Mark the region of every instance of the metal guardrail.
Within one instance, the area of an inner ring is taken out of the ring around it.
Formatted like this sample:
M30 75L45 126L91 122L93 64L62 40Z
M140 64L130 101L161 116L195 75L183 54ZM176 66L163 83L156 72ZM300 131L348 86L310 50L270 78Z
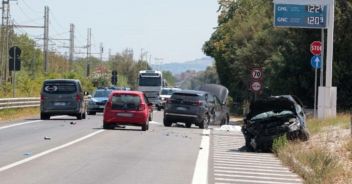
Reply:
M40 98L38 97L29 97L25 98L0 98L0 110L5 109L23 108L32 107L39 107L40 105Z

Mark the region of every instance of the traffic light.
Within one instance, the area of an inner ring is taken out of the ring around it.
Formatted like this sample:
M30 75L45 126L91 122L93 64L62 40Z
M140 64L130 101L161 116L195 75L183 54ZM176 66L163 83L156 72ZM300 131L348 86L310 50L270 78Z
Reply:
M21 67L21 59L20 61L21 49L19 47L15 46L14 46L9 49L9 70L12 71L19 71Z
M114 70L112 72L111 82L113 86L114 84L116 87L118 79L117 72L118 71Z

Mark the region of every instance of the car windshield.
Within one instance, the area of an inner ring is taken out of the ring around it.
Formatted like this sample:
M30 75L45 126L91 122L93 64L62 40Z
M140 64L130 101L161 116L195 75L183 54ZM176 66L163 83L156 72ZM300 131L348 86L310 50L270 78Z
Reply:
M108 97L111 92L110 90L97 90L93 96L96 97Z
M171 97L172 100L178 100L189 101L193 101L204 100L204 97L202 96L200 96L196 94L180 93L174 93Z
M45 82L44 88L44 92L52 94L67 94L76 92L76 87L75 83L71 82L50 82L46 83Z
M278 112L270 111L262 113L259 114L251 118L251 120L256 120L265 119L276 116L292 115L293 115L293 112L291 111L283 110L285 111Z
M162 95L172 95L173 92L175 92L171 89L162 89L161 94Z
M117 94L119 95L114 95L112 98L112 109L119 110L136 110L138 109L141 102L141 100L139 96L130 94Z
M140 77L139 80L139 86L161 86L161 77Z

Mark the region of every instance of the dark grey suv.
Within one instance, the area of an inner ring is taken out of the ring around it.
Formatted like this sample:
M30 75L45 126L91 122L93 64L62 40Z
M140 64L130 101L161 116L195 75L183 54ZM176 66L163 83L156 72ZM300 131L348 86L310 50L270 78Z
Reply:
M79 80L71 79L51 79L49 80L45 80L41 91L40 116L40 118L44 120L48 119L52 116L59 115L66 115L75 116L79 119L86 119L86 112L87 108L86 103L84 99L84 93L82 89L81 84Z
M187 128L191 127L193 123L200 128L207 128L209 124L211 118L211 114L210 112L212 108L212 104L208 103L208 98L209 94L207 92L190 90L182 90L176 92L172 94L171 98L167 101L164 112L164 122L163 120L164 126L168 127L175 123L179 122L184 123Z

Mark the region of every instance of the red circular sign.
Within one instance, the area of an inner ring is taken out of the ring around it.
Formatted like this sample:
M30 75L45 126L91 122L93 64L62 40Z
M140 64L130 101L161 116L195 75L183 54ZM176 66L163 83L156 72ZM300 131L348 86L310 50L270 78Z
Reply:
M321 53L322 48L321 43L320 41L313 41L310 46L310 52L314 55L320 55Z
M261 82L256 81L252 81L250 87L253 92L257 92L261 90L262 89L262 85Z

